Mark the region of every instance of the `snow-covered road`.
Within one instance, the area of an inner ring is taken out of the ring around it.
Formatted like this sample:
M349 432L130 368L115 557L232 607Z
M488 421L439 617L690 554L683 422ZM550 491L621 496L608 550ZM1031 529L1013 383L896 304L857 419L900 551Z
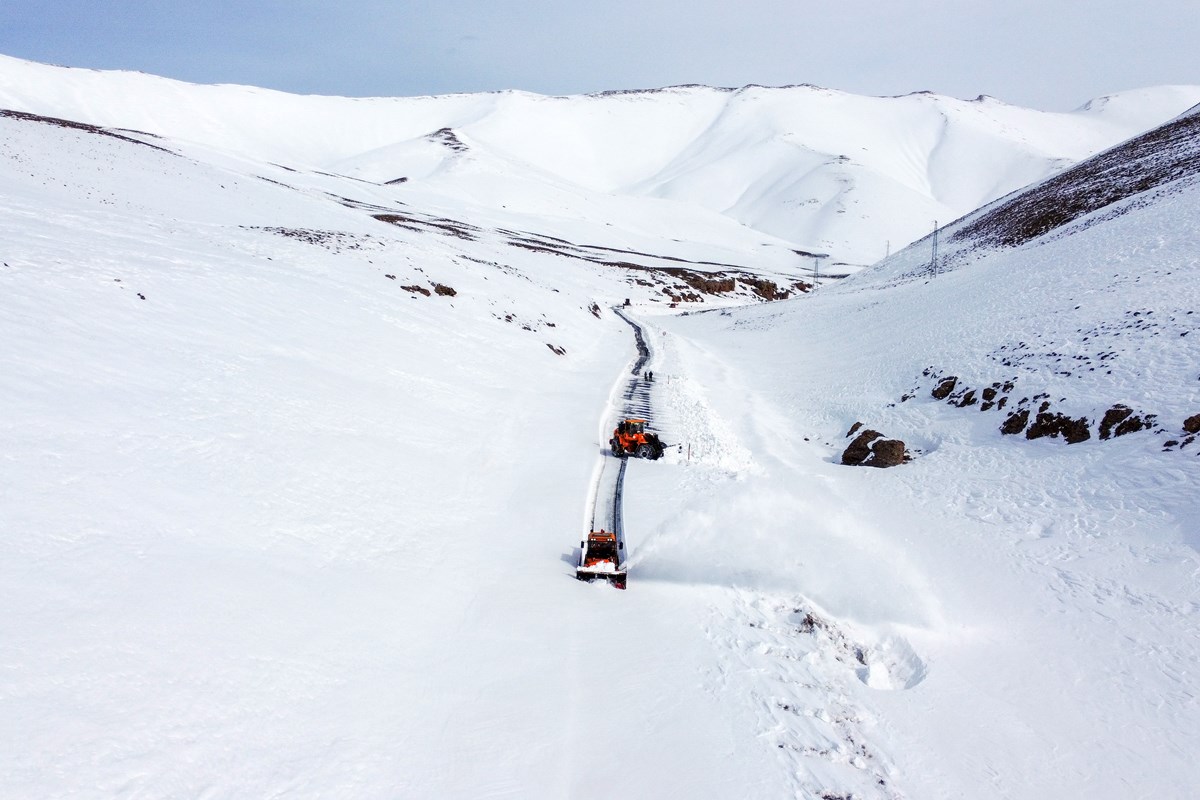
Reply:
M617 380L601 419L599 429L600 453L590 488L588 504L590 511L584 535L592 531L614 531L622 549L627 544L622 510L624 483L629 459L615 456L607 444L619 419L640 418L648 420L647 429L657 432L653 422L651 385L646 368L652 361L652 352L647 342L642 326L619 308L613 308L615 314L630 325L634 333L637 355L628 370L623 370Z

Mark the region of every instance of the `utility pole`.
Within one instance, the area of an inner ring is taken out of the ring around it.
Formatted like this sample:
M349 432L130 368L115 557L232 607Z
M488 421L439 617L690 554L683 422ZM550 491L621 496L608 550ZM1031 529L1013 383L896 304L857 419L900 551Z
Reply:
M820 260L829 257L828 254L817 254L811 254L813 259L813 291L815 292L818 286L819 276L819 268Z
M930 272L932 276L936 276L938 272L937 254L938 238L938 225L937 220L933 220L932 247L932 251L930 267Z

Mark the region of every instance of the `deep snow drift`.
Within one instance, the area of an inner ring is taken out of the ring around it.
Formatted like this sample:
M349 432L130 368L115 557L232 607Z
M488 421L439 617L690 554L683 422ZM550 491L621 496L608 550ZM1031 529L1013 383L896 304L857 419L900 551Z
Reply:
M1067 185L1086 189L1099 169L1118 160L1145 188L1012 248L995 249L969 234L992 208L943 233L953 243L947 271L929 275L930 250L917 244L880 267L810 297L765 307L660 320L681 377L673 397L677 423L708 442L696 452L723 479L667 478L646 489L675 500L659 513L634 577L740 586L755 630L724 637L737 686L775 708L761 719L762 732L793 752L800 775L830 760L811 744L810 721L795 724L792 713L843 720L839 754L882 750L904 795L923 797L1188 797L1194 790L1200 714L1193 673L1200 652L1197 548L1200 544L1200 443L1181 426L1200 411L1200 183L1194 168L1164 175L1163 163L1194 163L1199 140L1189 136L1181 153L1125 147L1081 165ZM887 471L839 466L846 431L858 420L909 443L913 463ZM1079 444L1000 433L1001 425L1026 397L1091 424L1091 439ZM789 661L820 662L837 644L814 645L829 629L802 632L812 608L855 643L845 660L867 687ZM1146 429L1103 441L1097 433L1106 410L1119 403L1156 422ZM1012 399L1007 408L986 407L979 390L994 385ZM947 404L930 395L948 374L960 379ZM1028 193L1043 215L1052 207L1039 186ZM1060 203L1079 202L1060 186Z
M679 131L736 129L727 157L691 159L693 169L790 176L795 162L770 160L753 142L801 128L818 97L860 107L950 108L947 98L862 99L815 90L684 90L583 99L498 95L352 102L54 68L3 60L0 105L79 122L0 114L0 793L13 796L793 797L816 798L1188 797L1200 723L1195 692L1199 459L1195 443L1162 449L1200 404L1196 349L1198 186L1180 176L1007 250L953 238L977 217L941 233L952 257L938 277L923 275L921 242L875 269L783 302L756 305L755 277L791 289L807 264L792 251L819 243L746 226L708 191L733 177L669 199L666 159L717 140ZM624 510L631 569L628 592L573 580L574 550L590 512L588 488L635 351L628 327L609 308L627 298L649 331L655 423L674 447L661 462L629 464ZM1036 158L998 161L929 195L948 208L992 197L1182 111L1189 88L1125 94L1072 116L999 108L980 140L1029 139ZM1011 406L1044 393L1062 413L1094 420L1117 402L1158 420L1149 430L1074 445L998 432L1010 409L949 405L929 393L948 374L976 390L1012 380ZM855 420L907 441L915 460L891 471L842 467L835 461ZM890 132L867 124L885 176L930 168L923 149L924 111ZM628 163L532 146L589 134ZM818 240L878 243L883 229L814 224ZM653 146L617 117L646 113L669 143ZM729 123L753 101L781 117ZM876 119L853 111L846 131Z

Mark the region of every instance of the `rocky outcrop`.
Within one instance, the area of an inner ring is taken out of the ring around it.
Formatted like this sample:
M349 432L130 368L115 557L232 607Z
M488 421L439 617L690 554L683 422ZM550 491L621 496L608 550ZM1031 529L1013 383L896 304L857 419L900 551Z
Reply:
M1014 435L1024 431L1029 419L1030 412L1028 408L1023 408L1009 414L1000 429L1001 433L1007 435Z
M1152 427L1156 418L1153 414L1143 417L1135 414L1131 408L1122 404L1116 404L1105 412L1099 427L1099 438L1104 440L1125 435Z
M1061 436L1069 444L1078 443L1090 439L1091 435L1086 418L1082 417L1074 419L1060 413L1040 412L1026 431L1026 438L1031 440L1046 437L1057 438Z
M957 383L957 377L951 376L945 378L932 390L931 394L934 399L941 400L945 400L953 391Z
M884 437L882 433L871 429L865 429L849 444L843 453L841 463L845 465L858 466L869 466L883 468L894 466L904 463L909 459L904 441ZM858 421L850 430L846 436L852 436L864 426Z
M861 465L871 456L871 443L876 439L880 438L884 435L874 430L868 429L862 431L847 447L843 453L841 464L846 465ZM860 427L862 423L857 423Z
M1099 436L1100 440L1106 440L1111 438L1115 427L1121 423L1133 414L1133 410L1130 408L1121 404L1116 404L1106 411L1100 423Z
M872 443L870 456L862 465L883 468L895 466L905 463L906 458L906 447L903 441L895 439L877 439Z
M1183 424L1183 430L1190 434L1200 434L1200 412L1186 419Z
M1091 440L1094 431L1102 441L1155 427L1158 418L1153 414L1139 414L1127 405L1113 404L1098 421L1085 416L1073 417L1056 410L1048 394L1042 393L1017 399L1012 394L1016 386L1016 377L978 389L966 385L956 376L945 376L933 367L929 367L921 374L924 380L901 398L901 402L916 396L922 382L927 387L932 384L931 397L960 408L976 407L981 411L1010 409L998 429L1004 435L1024 434L1026 439L1055 438L1073 444ZM1193 436L1200 433L1200 413L1184 421L1184 432ZM1183 448L1191 441L1173 442Z

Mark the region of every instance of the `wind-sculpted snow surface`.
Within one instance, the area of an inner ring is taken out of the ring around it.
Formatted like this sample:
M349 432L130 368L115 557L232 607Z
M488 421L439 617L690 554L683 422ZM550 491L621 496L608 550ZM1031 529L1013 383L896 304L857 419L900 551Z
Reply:
M6 659L0 682L0 794L7 796L215 796L608 797L612 781L596 782L591 756L597 740L645 796L774 796L779 781L758 771L759 752L722 702L686 679L710 662L702 598L651 589L621 593L576 582L569 544L577 532L580 495L596 452L595 407L630 354L629 328L606 309L627 296L646 306L663 294L619 269L510 246L511 236L474 222L466 238L446 208L399 206L387 187L185 150L184 157L80 127L0 116L0 506L0 635ZM738 263L754 245L704 251L710 259ZM680 257L697 256L695 245L656 242ZM386 212L422 221L408 227L375 219Z
M945 222L1175 116L1200 101L1200 86L1158 87L1101 98L1072 113L1046 113L1010 106L987 96L969 102L923 92L892 98L863 97L812 86L724 89L700 86L553 98L518 91L407 98L300 97L251 87L191 85L142 74L65 69L0 57L0 107L138 130L256 160L347 175L374 183L425 188L445 196L452 205L476 205L513 216L534 215L579 220L614 215L629 222L653 218L655 236L683 238L716 215L782 240L779 246L833 255L833 266L842 271L874 262L926 232L932 220ZM663 231L665 206L680 218L672 232Z
M906 797L1188 796L1196 780L1192 752L1200 746L1200 710L1189 674L1200 653L1195 589L1200 503L1200 445L1182 427L1200 408L1197 350L1200 300L1200 185L1185 177L1153 185L1020 246L996 250L981 247L936 276L920 273L928 252L915 245L876 269L797 301L662 320L685 372L703 392L702 402L753 455L757 470L707 482L685 475L657 487L681 511L661 518L657 547L639 566L640 575L737 586L757 603L793 604L864 650L857 675L868 687L900 691L847 694L841 719L854 719L851 738L876 756L866 766ZM1001 434L1003 415L979 402L949 404L934 397L928 375L954 375L965 388L1012 384L1010 398L1038 398L1097 428L1116 403L1156 416L1151 429L1075 444ZM919 456L910 464L887 470L858 470L837 464L851 424L861 421L906 441ZM764 660L749 661L763 625L771 629L770 652L778 653L780 617L746 612L747 635L727 639L745 670L765 670ZM814 656L783 672L801 686L831 680ZM795 732L776 714L764 715L764 731ZM702 569L672 558L685 549L703 552ZM872 792L847 783L854 796L888 796L880 783ZM1137 167L1151 170L1166 162L1150 155ZM833 777L807 792L836 791ZM820 755L803 749L805 769Z
M1198 445L1167 439L1200 410L1196 369L1198 189L1187 179L1125 198L1126 214L1085 217L1017 247L978 253L928 281L912 248L877 270L781 303L762 304L759 280L794 287L800 248L704 208L710 184L744 216L786 197L817 199L812 214L849 219L865 172L835 156L853 142L914 214L929 212L910 192L950 205L997 193L1110 143L1192 90L1122 94L1072 116L923 96L874 101L815 89L679 90L584 98L543 98L515 93L406 100L299 98L240 87L192 87L147 76L65 70L2 60L0 141L0 796L425 797L953 798L1189 796L1200 739L1195 689ZM654 417L673 445L661 461L629 463L624 510L632 571L628 592L574 580L581 494L607 436L596 412L634 356L627 326L609 310L627 298L647 327ZM1074 444L1001 435L997 413L935 400L922 380L953 374L971 388L1006 382L1075 416L1097 417L1118 402L1158 418L1152 429ZM917 458L892 470L851 469L835 462L858 420L903 439ZM1024 120L1032 160L1011 159L998 129ZM997 145L987 174L943 168L970 162L980 137ZM814 184L772 183L805 162ZM859 141L832 120L872 123Z

